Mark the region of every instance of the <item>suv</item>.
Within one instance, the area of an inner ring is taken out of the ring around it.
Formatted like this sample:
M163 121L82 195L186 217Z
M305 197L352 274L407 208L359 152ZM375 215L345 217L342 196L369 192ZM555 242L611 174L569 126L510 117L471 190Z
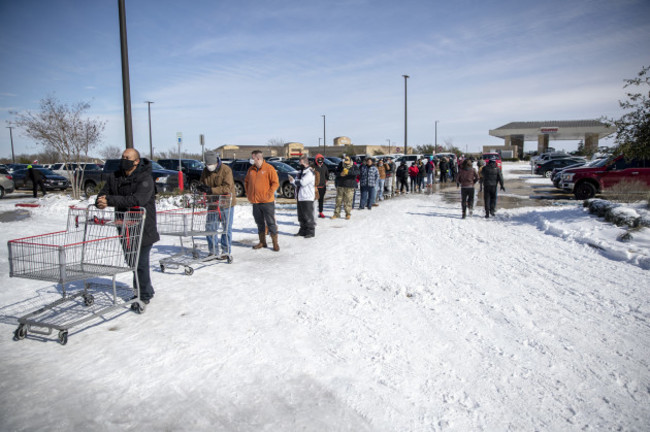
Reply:
M484 161L486 165L487 165L489 161L493 160L496 161L497 167L502 170L502 162L501 155L498 153L483 153L481 157Z
M650 160L635 159L627 160L621 155L611 157L593 166L567 169L563 171L561 179L561 185L562 189L572 192L578 200L582 200L591 198L605 190L623 181L638 181L650 188Z
M193 193L200 182L200 178L204 168L203 162L192 159L180 159L183 175L185 175L184 184L188 186ZM156 162L166 169L174 171L178 171L179 165L179 159L161 159Z
M282 162L272 161L271 162L267 162L275 168L278 174L279 182L280 184L278 190L279 195L288 198L294 198L295 194L295 188L289 181L288 176L290 175L295 178L298 173L290 166ZM241 197L245 195L244 181L249 168L251 166L248 160L236 160L231 163L230 166L233 172L236 193L237 197Z

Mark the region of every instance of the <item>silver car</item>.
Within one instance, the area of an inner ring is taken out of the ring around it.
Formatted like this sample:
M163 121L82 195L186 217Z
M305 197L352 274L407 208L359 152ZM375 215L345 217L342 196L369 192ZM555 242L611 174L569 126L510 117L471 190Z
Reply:
M6 169L0 169L0 198L4 198L5 194L9 193L13 193L15 189L15 186L11 176Z

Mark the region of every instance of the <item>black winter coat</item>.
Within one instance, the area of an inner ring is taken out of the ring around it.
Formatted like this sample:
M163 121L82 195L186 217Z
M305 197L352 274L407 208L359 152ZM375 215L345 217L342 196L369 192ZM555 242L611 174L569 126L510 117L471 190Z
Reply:
M404 180L404 181L408 179L409 175L408 174L408 169L405 165L401 165L397 168L396 175L397 179Z
M483 183L484 187L496 187L499 183L502 189L504 187L503 176L501 170L497 167L496 163L490 163L481 169L481 174L483 178Z
M337 170L337 175L335 183L336 187L357 188L357 183L356 178L360 174L358 166L352 165L349 169L347 175L343 176L342 173L343 167L343 163L341 162Z
M97 197L105 195L107 199L107 204L119 211L125 211L133 207L144 207L146 211L146 217L142 235L141 246L148 246L160 240L157 230L155 199L155 187L152 175L152 163L147 159L141 158L139 164L131 175L127 176L121 169L110 175L106 183Z

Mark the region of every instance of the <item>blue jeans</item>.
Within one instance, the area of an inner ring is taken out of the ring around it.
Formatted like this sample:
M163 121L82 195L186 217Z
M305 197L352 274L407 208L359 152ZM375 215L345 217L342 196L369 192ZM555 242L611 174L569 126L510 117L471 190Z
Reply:
M369 210L374 203L376 194L375 190L375 186L361 186L361 197L360 201L359 208L362 209L366 206Z
M231 208L222 209L221 214L218 212L209 212L207 216L206 225L206 231L223 231L220 242L222 254L231 254L232 234L232 226L234 215L234 206L229 207ZM207 240L210 254L217 254L217 242L216 235L208 235Z
M381 179L381 177L378 181L377 191L376 196L376 200L382 200L385 198L383 197L384 191L385 179Z

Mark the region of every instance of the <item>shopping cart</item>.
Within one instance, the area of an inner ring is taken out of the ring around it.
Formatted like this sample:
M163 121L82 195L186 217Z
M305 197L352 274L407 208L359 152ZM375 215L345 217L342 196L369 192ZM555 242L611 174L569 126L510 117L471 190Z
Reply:
M136 272L146 211L142 208L127 211L103 210L91 206L87 208L70 207L68 214L67 229L63 231L27 237L8 241L10 276L58 283L61 287L62 298L18 319L19 325L14 334L14 340L24 339L29 332L46 336L58 329L58 340L63 345L67 344L68 329L127 305L138 314L145 310L139 296L139 283ZM88 279L112 275L112 296L108 295L109 301L96 302L94 294L100 293L108 284L89 283ZM121 287L119 297L115 279L117 274L133 271L135 285L132 290ZM85 281L83 290L70 294L65 286L77 281Z
M179 237L181 251L159 261L162 273L168 268L175 269L182 266L186 275L192 275L194 271L193 264L209 265L224 261L230 264L233 260L229 245L225 251L217 236L226 233L230 222L232 198L230 194L222 195L214 195L196 194L191 197L187 208L176 209L157 212L157 227L159 234ZM207 237L212 236L215 251L202 251L194 237ZM186 247L182 240L190 237L191 247Z

